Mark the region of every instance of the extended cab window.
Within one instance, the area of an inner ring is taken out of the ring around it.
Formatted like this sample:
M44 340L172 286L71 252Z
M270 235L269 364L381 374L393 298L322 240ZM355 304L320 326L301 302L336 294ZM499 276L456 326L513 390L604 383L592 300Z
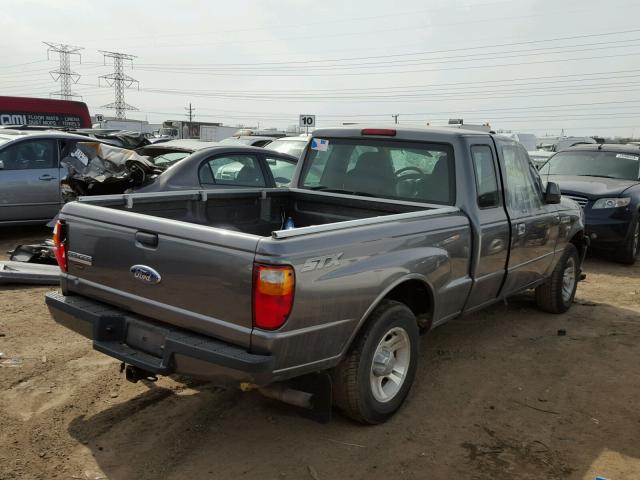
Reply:
M489 208L498 206L500 202L497 179L496 174L492 151L490 147L485 145L476 145L471 147L471 150L475 173L477 190L477 200L479 208Z
M309 149L304 162L304 169L300 184L302 188L410 201L444 204L453 204L455 200L455 183L453 150L450 145L391 140L363 139L318 139Z
M43 139L45 140L34 140L22 141L8 147L0 151L0 161L2 161L4 166L4 170L46 169L58 167L57 144L55 140Z
M227 155L210 159L206 161L200 166L199 173L199 178L202 185L212 184L255 187L264 187L266 183L257 158L251 155Z

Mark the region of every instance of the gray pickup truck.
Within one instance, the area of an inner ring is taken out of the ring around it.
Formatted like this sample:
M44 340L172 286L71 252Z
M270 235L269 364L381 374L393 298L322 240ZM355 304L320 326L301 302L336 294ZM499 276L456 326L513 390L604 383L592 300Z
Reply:
M458 316L481 309L523 290L534 289L538 307L553 314L567 311L573 300L586 248L581 208L571 199L562 198L556 183L543 184L520 143L486 133L451 129L399 129L347 127L315 131L289 188L164 192L91 197L65 205L55 230L56 254L62 270L61 293L48 293L46 300L55 321L92 339L95 349L122 361L129 379L175 374L235 382L302 406L331 402L352 418L367 423L383 422L401 406L415 377L420 334ZM300 385L326 383L329 394L306 392ZM300 382L311 377L325 380Z

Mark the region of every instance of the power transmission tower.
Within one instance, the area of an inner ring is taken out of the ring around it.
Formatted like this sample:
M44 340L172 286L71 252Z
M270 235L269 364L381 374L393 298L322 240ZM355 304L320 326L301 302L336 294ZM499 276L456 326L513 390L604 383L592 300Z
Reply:
M48 42L42 42L48 46L47 53L47 58L50 59L50 51L59 54L59 69L49 72L54 81L60 80L60 90L57 92L52 92L50 96L58 96L64 100L70 100L74 97L82 98L71 91L71 85L77 83L80 77L78 73L72 71L70 65L70 59L71 55L78 55L81 63L81 56L78 52L84 48L70 45Z
M106 51L98 51L104 55L104 63L107 64L107 58L113 58L114 73L100 76L99 79L104 79L108 85L114 87L115 101L101 107L115 109L115 117L118 119L126 119L125 110L138 110L137 108L125 102L124 93L125 89L130 88L134 83L139 85L138 81L124 72L124 60L131 61L132 67L135 56L123 53Z

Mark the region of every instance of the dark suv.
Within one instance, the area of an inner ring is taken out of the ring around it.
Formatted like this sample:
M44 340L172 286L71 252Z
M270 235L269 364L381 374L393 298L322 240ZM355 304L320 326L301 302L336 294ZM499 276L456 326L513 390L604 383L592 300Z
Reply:
M593 247L613 251L617 260L627 264L634 264L640 252L640 150L639 146L608 144L574 146L554 155L540 170L542 177L559 184L563 194L577 201L585 212L586 233L590 236Z

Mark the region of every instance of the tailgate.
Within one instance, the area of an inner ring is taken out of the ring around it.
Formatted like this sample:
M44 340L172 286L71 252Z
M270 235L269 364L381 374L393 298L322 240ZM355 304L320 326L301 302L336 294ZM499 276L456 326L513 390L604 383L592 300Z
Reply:
M63 275L63 289L67 292L87 296L160 321L244 346L249 346L252 323L252 273L255 250L260 237L115 209L74 202L64 206L60 218L65 221L67 229L68 275Z

